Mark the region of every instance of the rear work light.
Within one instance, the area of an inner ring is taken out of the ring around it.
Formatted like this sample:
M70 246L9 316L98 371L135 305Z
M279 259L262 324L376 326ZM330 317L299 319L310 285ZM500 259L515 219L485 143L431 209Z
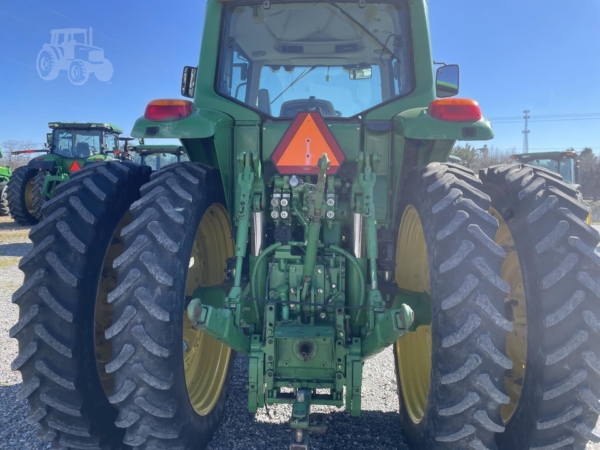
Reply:
M431 103L429 108L430 114L433 117L440 120L454 122L473 122L481 120L482 116L481 110L478 103L474 100L468 99L452 98L436 99Z
M147 120L154 121L166 121L183 119L191 115L193 106L192 102L186 100L166 99L152 101L147 105L144 116Z

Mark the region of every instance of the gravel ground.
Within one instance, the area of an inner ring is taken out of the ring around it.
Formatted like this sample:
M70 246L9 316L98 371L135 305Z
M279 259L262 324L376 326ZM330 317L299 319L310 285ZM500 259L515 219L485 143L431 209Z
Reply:
M342 449L365 450L407 450L399 425L398 406L392 351L389 349L365 363L363 383L363 410L361 418L353 418L341 408L327 407L314 407L313 411L328 413L328 432L323 435L311 435L310 449L315 450ZM17 266L19 259L32 248L27 237L28 229L17 226L9 219L0 216L0 449L49 449L50 445L37 439L37 427L26 424L27 407L25 403L16 400L15 395L21 383L20 373L11 372L10 365L17 353L17 341L8 338L8 330L18 319L18 308L11 303L11 294L21 285L23 277ZM235 370L225 418L214 438L209 450L284 450L289 444L291 434L287 422L291 413L291 407L287 405L277 405L269 408L269 415L263 410L255 416L249 414L246 409L247 393L246 381L247 371L247 358L237 356ZM586 450L600 450L600 445L589 444Z

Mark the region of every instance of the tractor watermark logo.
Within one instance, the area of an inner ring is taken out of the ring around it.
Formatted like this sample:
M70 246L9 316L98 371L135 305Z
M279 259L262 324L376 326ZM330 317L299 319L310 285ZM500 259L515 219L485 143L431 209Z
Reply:
M56 79L61 71L66 71L68 79L72 84L77 86L85 84L89 78L90 74L94 74L97 80L107 83L113 76L113 67L111 62L105 58L103 49L92 45L92 29L72 28L51 30L51 42L44 44L37 57L36 68L39 75L43 80L50 81Z

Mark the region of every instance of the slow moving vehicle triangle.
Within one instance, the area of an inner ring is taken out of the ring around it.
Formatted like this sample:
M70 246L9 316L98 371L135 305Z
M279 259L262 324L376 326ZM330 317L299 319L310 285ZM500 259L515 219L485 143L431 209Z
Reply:
M331 132L324 121L320 113L314 112L302 112L297 115L273 153L272 160L280 174L319 174L318 161L325 152L331 162L326 174L335 174L345 159L345 156Z

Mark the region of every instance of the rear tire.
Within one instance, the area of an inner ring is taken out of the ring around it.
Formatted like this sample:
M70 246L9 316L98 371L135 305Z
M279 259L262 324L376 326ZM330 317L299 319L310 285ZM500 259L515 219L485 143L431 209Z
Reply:
M397 219L398 235L396 250L396 282L400 288L431 293L432 325L419 327L398 340L395 345L401 424L409 446L413 449L495 449L494 433L503 430L499 407L508 400L503 387L504 372L513 363L504 355L505 334L510 325L501 314L508 286L499 276L504 251L493 242L498 222L487 213L489 198L480 191L481 183L467 168L451 165L435 163L410 171L400 195L401 202Z
M13 300L19 307L19 322L11 328L9 335L19 341L19 354L12 365L12 370L20 370L24 383L16 398L27 399L30 409L27 422L41 424L41 437L62 448L85 449L117 449L122 447L123 432L113 425L118 412L108 401L97 367L97 355L104 355L106 361L110 359L110 348L95 338L96 329L106 321L102 314L111 312L97 307L107 295L106 285L111 283L110 263L114 257L107 250L114 246L119 247L119 238L112 238L130 204L139 197L139 188L149 177L149 170L135 163L114 163L89 166L61 186L56 197L46 203L44 210L47 218L31 230L30 237L34 245L29 254L22 258L19 266L25 275L23 286L14 293Z
M44 183L47 173L48 172L44 170L40 170L36 175L33 180L32 185L32 201L33 215L39 221L43 219L42 208L48 199L46 197L43 192Z
M38 169L31 169L27 166L23 166L16 169L13 173L7 185L7 197L9 210L10 214L17 224L25 226L38 224L38 219L34 216L33 205L33 193L32 191L33 179L38 172Z
M520 298L526 312L526 330L520 334L527 344L519 350L526 350L525 359L520 365L525 367L525 373L518 381L521 395L515 395L514 415L507 417L506 432L496 437L500 449L583 449L589 440L600 442L600 434L594 430L600 411L600 257L594 252L599 241L598 232L585 223L588 212L585 206L576 200L577 195L574 189L561 181L561 177L554 173L523 164L493 166L480 172L484 191L490 195L493 207L503 220L514 242L512 249L518 256L523 290L519 297L518 289L513 287L507 299L507 313L515 318ZM507 373L507 389L510 393L511 374Z
M200 164L187 162L173 164L153 174L152 181L142 188L142 198L131 207L133 221L122 233L126 244L124 253L115 261L120 285L108 296L115 308L115 322L106 334L113 344L115 357L105 368L115 375L115 389L110 401L119 405L118 426L127 428L124 443L140 449L205 449L223 417L235 353L220 344L216 352L202 352L209 341L190 340L186 331L190 331L194 339L212 339L199 332L191 332L185 311L186 299L197 285L218 285L223 281L227 257L232 256L233 249L227 216L222 201L221 183L217 171ZM190 368L212 365L210 356L219 356L218 370L207 374L197 369L194 387L208 385L199 391L206 403L196 402L185 381ZM217 232L212 234L202 227L205 219L220 215L222 220L211 225ZM196 343L199 350L194 359L188 362L188 351L196 350ZM212 380L220 380L213 390ZM202 251L207 245L212 251Z
M10 214L8 206L7 195L7 188L8 182L4 181L0 183L0 216L7 216Z

